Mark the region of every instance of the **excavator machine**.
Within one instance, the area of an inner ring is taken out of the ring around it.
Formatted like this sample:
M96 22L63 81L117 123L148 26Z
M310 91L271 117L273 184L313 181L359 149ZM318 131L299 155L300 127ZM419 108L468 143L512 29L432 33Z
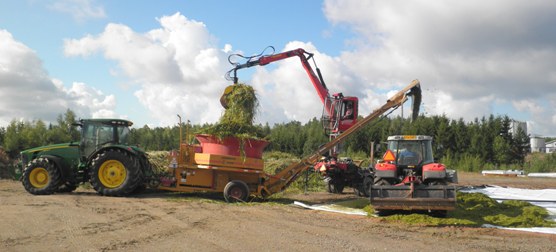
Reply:
M293 164L274 176L267 176L258 191L263 195L269 195L284 189L303 171L312 166L315 170L321 172L328 186L328 191L332 193L341 193L345 185L350 186L361 196L370 196L373 207L380 212L387 210L426 210L441 214L455 208L456 193L454 185L449 187L448 183L457 183L457 177L455 171L448 171L444 165L435 163L432 157L432 139L422 136L411 137L397 136L388 139L389 148L382 162L375 165L370 172L361 168L348 158L338 159L338 146L344 139L384 113L395 110L407 101L408 97L412 97L411 119L415 120L418 116L422 96L419 82L415 81L392 97L384 105L362 120L358 121L358 98L348 96L338 93L331 95L326 86L321 73L311 53L300 48L280 53L260 54L255 56L247 57L238 54L230 56L229 61L234 66L227 74L227 78L237 84L238 80L237 75L238 70L255 66L263 66L273 62L294 57L299 57L301 63L323 104L323 113L322 120L325 131L331 140L317 150L314 154L304 159L299 163ZM412 163L403 163L407 160L402 159L401 146L407 143L412 143L420 147L419 151L422 158ZM221 99L222 106L227 107L226 96L233 89L233 85L226 88ZM244 63L237 63L230 60L231 56L239 56L248 60ZM316 68L316 74L309 62L311 58Z
M263 66L278 61L294 57L298 57L320 99L323 104L323 111L321 120L325 134L332 140L336 138L343 132L357 124L358 116L358 98L351 96L345 96L341 93L330 93L324 81L320 70L317 66L312 54L301 48L274 54L274 47L266 47L272 49L272 53L268 54L264 54L265 49L261 54L254 56L247 57L237 54L230 55L229 60L234 67L227 73L227 79L233 81L234 85L227 86L220 100L223 107L227 108L226 97L233 89L238 82L237 71L241 69L248 68L255 66ZM334 193L342 193L344 186L350 186L361 192L364 190L358 190L363 184L361 172L351 159L347 158L338 159L338 155L340 151L338 146L333 146L325 155L324 160L314 160L314 170L320 172L323 176L329 192ZM234 56L245 58L246 62L240 64L231 60ZM316 72L313 69L309 61L312 59L315 66Z

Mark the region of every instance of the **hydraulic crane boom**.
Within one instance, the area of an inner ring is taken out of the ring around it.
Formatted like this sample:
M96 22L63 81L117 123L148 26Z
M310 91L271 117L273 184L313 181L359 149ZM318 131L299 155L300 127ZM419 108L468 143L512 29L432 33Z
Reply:
M311 82L312 83L325 107L329 108L330 106L331 98L328 90L323 80L322 76L318 67L317 68L318 77L314 72L308 60L312 58L314 54L307 52L301 48L296 49L276 54L266 56L262 56L254 60L248 61L242 64L238 64L231 70L235 73L233 78L234 84L237 84L238 79L237 77L237 70L238 70L255 66L263 66L273 62L296 56L299 58L304 69L308 75Z
M413 102L413 113L419 113L419 104L421 100L421 93L420 82L417 80L413 80L410 84L390 98L386 103L366 117L359 121L351 127L318 149L311 155L301 160L300 162L292 164L277 174L272 176L261 185L259 189L262 195L270 195L282 191L304 171L311 167L317 162L322 155L334 147L339 143L343 141L348 137L391 109L394 110L401 106L407 100L407 96L412 96ZM412 118L416 117L414 114Z
M298 56L302 65L323 104L323 113L322 118L323 124L326 134L334 137L352 126L357 122L358 104L358 97L353 97L345 96L341 93L331 94L326 86L319 68L317 66L312 53L307 52L301 48L296 49L276 54L264 55L259 55L250 57L246 57L235 54L236 55L248 59L245 63L240 64L230 62L235 66L226 74L236 85L238 81L237 74L238 70L255 66L263 66L273 62ZM234 85L226 87L220 101L223 107L227 109L227 95L232 92ZM309 61L312 57L314 66L315 64L316 74Z

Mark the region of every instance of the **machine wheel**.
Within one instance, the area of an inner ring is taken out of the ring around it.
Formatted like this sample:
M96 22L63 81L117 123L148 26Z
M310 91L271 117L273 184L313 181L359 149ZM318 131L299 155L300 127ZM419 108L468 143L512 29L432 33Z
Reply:
M332 189L333 189L333 185L332 187L331 184L332 179L329 177L325 177L323 180L323 181L325 185L325 187L328 193L334 193Z
M329 179L331 180L327 180L327 188L328 192L333 193L340 194L343 192L345 185L343 181L341 180L333 179Z
M362 185L364 194L365 197L369 197L371 194L371 188L374 182L374 181L373 177L369 176L365 177Z
M107 196L124 196L129 194L135 190L142 182L143 174L134 157L124 151L117 149L108 149L96 155L92 162L92 168L89 172L92 187L100 194Z
M66 182L60 185L56 191L59 192L72 192L76 190L77 186L75 183L70 182L66 181Z
M357 187L359 186L354 186L356 187L353 187L354 194L357 196L361 197L363 196L363 192Z
M249 189L246 183L242 181L238 180L236 180L228 182L224 189L223 194L225 199L228 203L243 202L247 201L247 200L249 196Z
M31 162L24 171L22 181L25 189L30 193L36 195L48 195L54 193L58 187L61 181L61 173L57 168L55 164L46 158L38 158L31 161Z

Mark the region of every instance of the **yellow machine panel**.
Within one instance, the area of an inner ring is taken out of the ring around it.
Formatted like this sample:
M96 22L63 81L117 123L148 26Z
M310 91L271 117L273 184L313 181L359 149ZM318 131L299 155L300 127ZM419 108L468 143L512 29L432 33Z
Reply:
M213 185L213 178L214 178L213 174L213 170L191 169L186 169L186 185L193 186L208 187L212 187Z

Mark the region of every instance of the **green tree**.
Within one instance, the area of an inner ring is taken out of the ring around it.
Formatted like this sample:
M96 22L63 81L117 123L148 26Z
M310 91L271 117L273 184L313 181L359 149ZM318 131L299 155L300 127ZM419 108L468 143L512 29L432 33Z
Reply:
M508 164L510 160L510 143L502 136L496 136L493 142L494 160L497 165L504 164Z

